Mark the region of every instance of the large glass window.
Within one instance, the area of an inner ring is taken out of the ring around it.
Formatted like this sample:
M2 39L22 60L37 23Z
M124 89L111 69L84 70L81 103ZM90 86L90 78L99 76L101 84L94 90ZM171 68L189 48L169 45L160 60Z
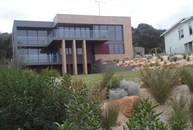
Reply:
M86 37L86 33L85 28L82 27L81 30L81 37L84 38Z
M119 54L119 48L118 44L114 44L114 54Z
M183 29L179 29L178 31L179 35L179 39L180 39L184 37L184 33Z
M18 44L27 44L27 30L19 30L17 31L18 37Z
M69 27L65 27L64 30L64 35L65 37L69 37L70 36Z
M105 25L101 25L100 28L100 30L108 30L107 26Z
M59 37L63 37L64 35L64 28L62 27L58 27L57 32L57 36Z
M49 58L47 53L46 53L44 48L40 49L38 49L39 53L38 52L39 56L38 55L39 58L39 62L49 62Z
M38 30L38 43L41 44L47 44L47 31L43 30Z
M28 30L28 44L38 44L38 37L37 30Z
M115 26L115 36L116 40L121 41L122 41L122 26Z
M123 48L124 50L123 45L122 43L121 43L109 43L109 50L110 54L123 54L124 52Z
M28 49L23 48L19 48L21 49L18 49L20 60L20 62L28 62Z
M75 29L75 33L76 37L78 37L79 38L81 34L80 33L80 28L76 27Z
M90 38L90 30L87 26L86 29L86 38Z
M73 27L70 27L70 37L75 37L75 32Z
M40 63L45 62L43 63L48 62L58 62L59 60L59 56L58 52L54 53L53 52L49 52L45 49L47 48L21 48L20 47L19 52L20 61L26 63Z
M109 44L109 52L110 54L114 54L114 48L113 44Z
M17 32L18 36L25 37L27 37L27 30L18 30Z
M72 54L72 50L73 49L69 48L64 49L66 50L66 55L71 55Z
M77 55L82 55L82 48L77 48Z
M28 49L29 57L29 62L38 62L38 49Z
M121 54L125 53L124 52L123 44L118 44L119 46L119 53Z
M189 34L192 35L193 33L193 31L191 23L189 23L188 27L189 25Z
M114 26L108 26L108 27L109 40L115 40L115 31Z
M101 25L100 28L101 32L100 30L100 36L103 38L107 38L108 36L107 30L108 30L107 26L103 25Z
M99 38L100 36L99 29L99 25L98 27L97 25L93 27L93 37L95 38Z

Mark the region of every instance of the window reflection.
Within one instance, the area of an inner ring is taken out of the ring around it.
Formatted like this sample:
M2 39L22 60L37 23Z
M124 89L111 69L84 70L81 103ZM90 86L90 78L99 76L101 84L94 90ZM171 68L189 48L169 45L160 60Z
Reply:
M19 52L20 61L24 62L25 63L49 63L60 62L59 53L57 52L54 53L50 52L47 51L46 48L20 48L18 52Z
M18 44L47 44L48 42L48 38L47 40L48 36L48 31L46 30L18 30Z
M124 52L123 48L124 49L123 47L123 43L109 43L109 53L112 54L123 54Z

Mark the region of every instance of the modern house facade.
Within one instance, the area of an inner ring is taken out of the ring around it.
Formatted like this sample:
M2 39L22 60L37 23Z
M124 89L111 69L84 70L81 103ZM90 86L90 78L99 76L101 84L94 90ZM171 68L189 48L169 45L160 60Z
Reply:
M165 50L167 54L176 53L192 53L193 51L193 21L193 17L187 17L189 18L184 18L180 20L180 21L175 24L160 36L164 36L165 42Z
M92 68L95 61L100 59L107 60L111 60L127 58L133 58L132 36L131 27L131 21L130 17L101 16L72 15L61 14L57 14L52 22L34 21L23 21L15 20L14 22L12 34L13 54L13 60L25 65L31 68L39 70L40 69L46 68L51 66L60 70L63 74L67 73L75 75L85 73L83 74L91 73Z

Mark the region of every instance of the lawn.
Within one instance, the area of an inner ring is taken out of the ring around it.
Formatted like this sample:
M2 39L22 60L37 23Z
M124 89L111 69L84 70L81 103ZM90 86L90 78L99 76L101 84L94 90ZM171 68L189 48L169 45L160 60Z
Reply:
M72 76L72 79L75 80L80 80L84 81L87 85L87 86L91 86L96 85L100 82L103 76L103 73L99 73L95 74L88 74ZM130 72L126 71L128 72L115 72L115 76L117 77L121 76L122 79L130 80L138 82L140 82L139 76L139 72L137 71L128 71Z

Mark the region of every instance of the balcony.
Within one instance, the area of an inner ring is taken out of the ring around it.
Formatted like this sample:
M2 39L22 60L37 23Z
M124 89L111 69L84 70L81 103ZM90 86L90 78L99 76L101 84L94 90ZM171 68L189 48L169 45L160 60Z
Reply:
M53 29L48 35L48 37L29 37L31 36L26 37L18 36L17 39L17 44L20 46L48 46L52 41L57 40L89 40L106 41L108 40L108 31L106 30L71 30L57 29Z
M20 62L27 65L40 65L55 64L61 64L61 57L58 55L48 54L50 55L46 54L42 55L36 54L32 54L34 55L19 55Z
M23 45L28 46L47 46L48 44L48 37L23 37L19 36L18 38L17 36L17 43L20 47L20 45L23 46Z
M58 40L62 39L69 40L106 40L104 41L108 40L108 31L106 30L71 30L57 29L53 29L51 33L50 31L49 38L49 42L53 41L54 40Z

